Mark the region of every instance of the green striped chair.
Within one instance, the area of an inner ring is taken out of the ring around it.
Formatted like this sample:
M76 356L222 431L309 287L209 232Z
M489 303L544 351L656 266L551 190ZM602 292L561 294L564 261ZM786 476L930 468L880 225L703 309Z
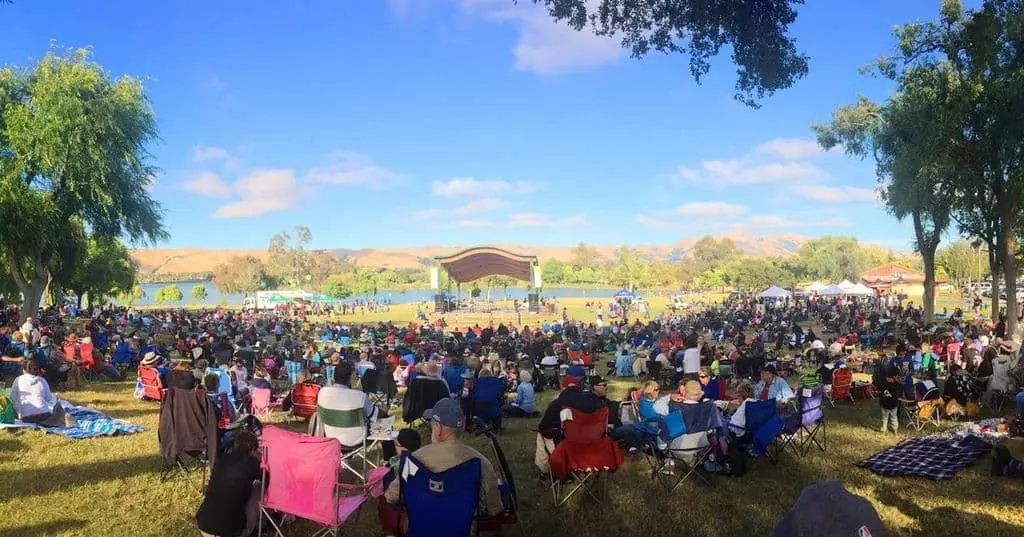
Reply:
M317 404L317 428L321 429L326 426L338 428L359 428L361 432L359 442L353 445L348 444L340 439L342 455L342 469L350 472L364 482L370 468L378 467L369 458L368 453L370 448L377 444L376 440L372 445L368 441L368 432L370 421L366 418L363 407L343 410L337 409L329 409Z

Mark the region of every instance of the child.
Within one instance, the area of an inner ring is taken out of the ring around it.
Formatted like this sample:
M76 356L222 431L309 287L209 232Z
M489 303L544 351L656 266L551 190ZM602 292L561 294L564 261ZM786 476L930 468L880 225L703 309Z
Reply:
M407 428L399 431L395 443L396 455L390 458L387 465L392 471L385 475L382 484L385 491L392 481L398 477L400 462L403 453L413 453L419 449L422 441L419 434L416 430ZM385 535L397 535L401 533L402 519L399 507L388 504L383 495L379 497L378 510L378 518Z
M888 427L888 423L891 418L893 432L898 434L898 412L899 402L898 398L901 391L899 380L899 371L894 367L890 367L885 377L879 379L878 386L879 399L882 417L881 432L885 433Z

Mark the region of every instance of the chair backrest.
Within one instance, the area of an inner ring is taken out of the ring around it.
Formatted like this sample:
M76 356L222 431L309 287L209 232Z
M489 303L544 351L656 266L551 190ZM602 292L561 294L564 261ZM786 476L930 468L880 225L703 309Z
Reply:
M812 388L803 388L800 392L800 403L801 421L804 426L809 426L821 421L823 417L823 410L822 406L824 394L824 390L823 386L819 386Z
M213 399L217 409L217 413L219 417L217 425L218 429L226 429L231 423L231 404L226 393L220 392L213 394L214 399Z
M271 390L268 388L260 388L252 387L250 390L250 397L251 395L250 405L252 413L257 414L265 413L269 411L271 406Z
M382 372L377 369L368 369L360 376L360 384L363 392L369 394L378 392L380 383L379 379Z
M566 442L587 444L599 441L607 435L608 407L603 406L594 412L586 413L576 409L569 409L571 413L571 419L562 420L562 428L564 438Z
M567 352L567 358L570 363L582 360L583 352L582 350L577 350L569 349Z
M469 535L474 521L477 517L482 476L482 464L480 459L473 458L441 472L433 472L410 455L402 458L399 472L401 499L408 521L407 537L422 537L440 535Z
M368 421L363 407L342 409L327 408L318 404L316 411L318 420L324 428L325 436L337 438L344 447L355 447L361 445L366 437L368 429Z
M749 400L744 404L746 419L746 423L745 427L747 431L754 431L758 429L777 415L776 399L770 399L763 401L753 401Z
M230 395L232 391L232 386L229 372L218 367L209 367L207 370L207 374L214 374L218 375L219 381L217 391L217 393L224 393Z
M662 418L662 426L661 437L669 441L679 437L687 433L686 426L684 418L681 412L677 410L668 414Z
M637 421L641 420L640 409L640 399L643 393L639 390L632 390L629 395L629 401L633 411L634 416Z
M286 373L290 384L295 384L297 380L299 372L302 370L303 366L301 362L294 361L290 360L286 360L285 365Z
M162 401L164 394L164 387L160 378L159 373L155 368L146 366L140 366L138 370L138 376L143 388L143 397L157 401Z
M317 404L317 397L321 388L318 384L308 382L304 382L294 386L292 390L293 415L307 419L311 417L316 413Z
M933 399L940 397L940 392L934 381L928 380L923 380L915 383L915 401L923 401Z
M501 411L501 406L504 399L505 386L503 381L496 377L485 377L476 379L473 386L474 415L487 419L491 419L497 417Z
M449 387L450 393L456 393L460 391L463 385L463 380L462 376L467 370L466 365L453 365L449 363L444 367L444 377Z
M272 479L264 480L264 489L261 501L261 507L289 514L328 526L338 525L338 497L336 481L340 466L341 451L339 442L335 438L313 437L287 431L275 426L267 426L262 433L262 468Z

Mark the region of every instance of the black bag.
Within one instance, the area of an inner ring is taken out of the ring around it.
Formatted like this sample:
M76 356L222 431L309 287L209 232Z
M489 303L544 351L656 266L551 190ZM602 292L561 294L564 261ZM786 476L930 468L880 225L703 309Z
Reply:
M734 446L728 453L724 460L722 475L726 475L732 477L740 477L744 475L746 471L746 457L742 450Z

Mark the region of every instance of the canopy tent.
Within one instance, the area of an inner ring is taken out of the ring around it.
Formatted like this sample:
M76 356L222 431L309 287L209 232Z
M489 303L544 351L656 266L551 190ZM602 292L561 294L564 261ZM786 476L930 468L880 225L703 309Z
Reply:
M820 282L814 282L806 287L806 291L811 292L820 292L826 289L827 286Z
M846 279L843 280L836 286L845 291L849 291L855 288L856 284Z
M497 275L506 276L527 282L531 281L532 269L537 263L537 257L516 254L492 247L476 247L448 256L443 256L435 258L453 280L460 283L474 281L486 276Z
M847 294L861 296L875 296L875 291L869 287L861 283L857 283L853 288L847 291Z
M838 285L832 285L822 290L819 294L823 296L837 296L846 294L845 290Z
M616 293L613 298L618 299L629 299L631 300L637 298L636 293L630 290L626 289L622 289L622 290Z
M773 285L758 295L759 298L787 298L791 296L791 293L785 289L775 285Z

